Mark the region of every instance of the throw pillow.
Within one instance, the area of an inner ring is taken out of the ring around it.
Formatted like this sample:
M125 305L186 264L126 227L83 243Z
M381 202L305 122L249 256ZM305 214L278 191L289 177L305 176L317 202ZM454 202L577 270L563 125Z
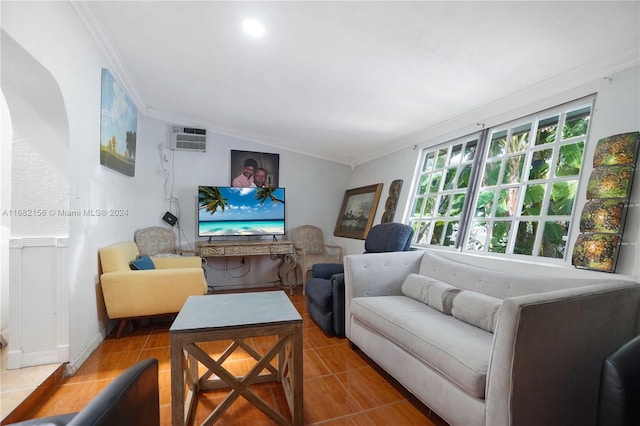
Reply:
M502 303L501 299L470 291L463 290L457 295L453 301L452 310L452 315L457 319L492 333L494 332Z
M153 262L149 256L141 255L137 257L137 259L130 262L130 266L132 270L144 270L155 269L155 266Z
M409 274L405 280L401 287L403 294L414 299L426 304L431 307L447 315L451 315L452 303L455 297L461 290L448 284L432 278L417 274Z

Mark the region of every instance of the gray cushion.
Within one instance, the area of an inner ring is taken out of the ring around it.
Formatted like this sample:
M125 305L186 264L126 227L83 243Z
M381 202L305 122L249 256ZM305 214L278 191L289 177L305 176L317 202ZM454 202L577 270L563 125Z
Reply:
M452 303L453 299L461 291L453 286L435 279L430 278L419 274L409 274L405 280L401 287L403 294L428 305L437 310L451 316Z
M502 300L479 293L468 291L460 291L453 300L451 313L456 319L460 320L489 332L493 333L496 327L499 312L502 305Z
M353 320L365 324L410 353L434 370L448 378L474 397L484 398L488 365L492 347L493 335L479 328L472 326L440 312L416 300L403 296L383 296L381 297L360 297L352 299L350 309Z

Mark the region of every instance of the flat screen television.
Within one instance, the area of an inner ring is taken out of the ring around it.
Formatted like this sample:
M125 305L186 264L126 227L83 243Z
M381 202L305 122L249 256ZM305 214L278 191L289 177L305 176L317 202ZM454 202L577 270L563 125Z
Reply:
M198 237L234 236L285 235L285 188L247 188L216 186L198 186Z

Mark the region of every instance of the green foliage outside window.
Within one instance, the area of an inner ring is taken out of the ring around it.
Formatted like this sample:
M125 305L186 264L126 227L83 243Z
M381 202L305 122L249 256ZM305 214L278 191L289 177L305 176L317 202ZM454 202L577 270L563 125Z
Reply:
M416 245L458 246L461 250L558 258L564 258L586 146L593 100L573 104L545 115L533 116L528 120L520 120L517 124L489 130L484 158L478 158L477 153L482 152L479 140L474 136L423 151L422 164L409 221L414 229ZM474 168L481 169L472 182ZM473 204L466 210L465 203ZM468 217L462 215L468 211Z

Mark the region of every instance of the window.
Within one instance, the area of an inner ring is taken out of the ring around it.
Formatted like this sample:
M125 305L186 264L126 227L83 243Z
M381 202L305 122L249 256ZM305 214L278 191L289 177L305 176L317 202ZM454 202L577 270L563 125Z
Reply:
M454 246L460 232L460 222L463 216L463 207L468 195L472 169L478 146L478 138L473 136L468 139L451 143L444 147L425 151L424 155L416 193L414 199L410 223L413 227L417 245L425 245Z
M501 125L437 147L423 149L408 223L414 228L416 245L452 247L463 251L565 258L565 249L572 219L593 104L593 97Z

